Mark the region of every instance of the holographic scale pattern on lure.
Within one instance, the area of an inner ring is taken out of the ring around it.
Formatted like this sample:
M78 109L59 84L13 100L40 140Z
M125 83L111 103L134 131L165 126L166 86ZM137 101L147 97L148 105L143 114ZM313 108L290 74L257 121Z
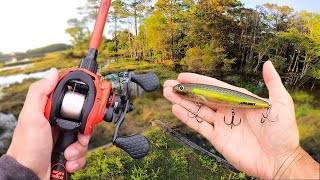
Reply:
M221 87L211 85L199 84L179 84L173 87L174 92L179 94L186 99L210 106L221 105L231 107L254 108L270 108L270 104L268 102L250 95L237 91Z

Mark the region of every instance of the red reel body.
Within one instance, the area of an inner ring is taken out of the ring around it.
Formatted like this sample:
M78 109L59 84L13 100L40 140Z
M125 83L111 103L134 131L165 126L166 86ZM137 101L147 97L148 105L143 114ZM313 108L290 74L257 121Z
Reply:
M85 123L85 128L83 132L81 133L85 134L89 134L93 131L94 126L101 122L102 122L104 115L105 111L108 107L107 108L109 98L110 98L112 87L112 83L104 81L104 78L99 75L95 74L90 71L86 69L80 68L74 68L76 69L71 69L66 72L65 72L59 76L59 82L66 76L71 72L73 72L79 70L84 72L91 76L95 84L96 95L95 98L93 107ZM47 102L44 114L46 118L50 121L50 117L52 104L53 92L52 92Z

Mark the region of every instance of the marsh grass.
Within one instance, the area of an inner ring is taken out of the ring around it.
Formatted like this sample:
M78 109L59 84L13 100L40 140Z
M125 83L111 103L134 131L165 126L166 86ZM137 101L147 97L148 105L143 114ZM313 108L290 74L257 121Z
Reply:
M66 68L77 67L79 63L79 59L77 58L67 58L63 52L57 52L55 53L46 54L44 57L30 59L29 62L34 64L31 65L31 66L24 69L17 68L0 71L0 76L5 76L19 74L28 74L36 72L43 71L47 70L53 67L60 69Z
M24 65L32 63L32 61L19 61L12 63L3 65L3 67L10 67L15 66ZM0 67L1 69L1 65Z

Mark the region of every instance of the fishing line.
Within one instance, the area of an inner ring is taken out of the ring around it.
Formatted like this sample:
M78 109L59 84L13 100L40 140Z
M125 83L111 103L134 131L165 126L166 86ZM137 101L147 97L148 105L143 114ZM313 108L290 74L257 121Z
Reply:
M85 99L85 95L73 91L67 91L64 97L61 107L61 116L71 119L79 119L81 114Z

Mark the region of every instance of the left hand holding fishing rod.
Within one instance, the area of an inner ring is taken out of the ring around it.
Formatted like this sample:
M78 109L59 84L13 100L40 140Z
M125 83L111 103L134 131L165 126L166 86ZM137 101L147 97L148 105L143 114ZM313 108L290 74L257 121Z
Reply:
M34 83L31 85L23 108L20 114L17 126L14 133L12 141L7 153L11 157L24 166L31 170L41 179L49 179L51 170L51 157L54 139L57 139L57 131L53 130L43 114L49 94L53 91L58 81L58 71L55 69L51 69L47 77ZM86 159L85 158L88 146L90 135L78 134L78 140L68 147L65 152L65 156L67 160L66 167L69 172L74 172L82 168L85 164ZM13 177L18 178L14 174Z
M253 96L259 99L263 99L242 88L233 86L213 78L191 73L184 73L180 74L177 80L169 80L164 83L164 96L173 103L172 112L183 122L201 134L210 141L217 150L233 165L238 169L250 175L256 176L264 179L295 178L318 178L319 174L318 170L319 164L312 159L299 145L299 134L295 117L294 105L291 97L283 85L279 76L270 61L264 63L263 72L263 77L269 92L269 99L267 101L272 107L268 113L269 119L277 119L277 122L270 122L262 123L263 109L241 108L233 108L222 106L217 105L213 107L202 106L200 112L199 105L184 98L173 92L173 87L182 83L189 83L206 84L225 88ZM232 119L231 129L225 121L229 121ZM233 121L239 121L240 117L242 122L237 122L232 125ZM195 115L192 117L188 116L190 112Z

